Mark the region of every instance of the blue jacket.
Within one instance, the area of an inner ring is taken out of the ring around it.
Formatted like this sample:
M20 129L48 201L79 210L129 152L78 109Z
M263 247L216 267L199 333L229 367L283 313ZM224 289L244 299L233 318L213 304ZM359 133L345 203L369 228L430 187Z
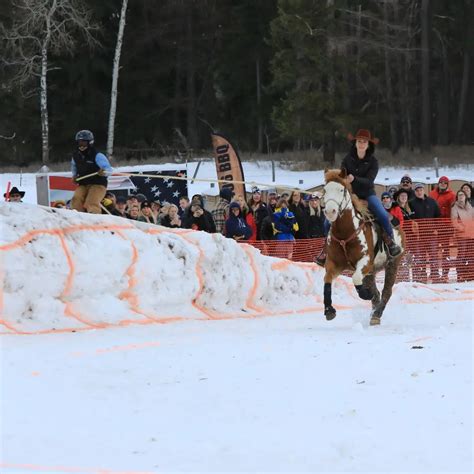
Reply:
M244 236L244 240L248 240L252 234L252 230L247 224L244 218L239 214L239 216L231 215L225 222L225 236L229 238L233 238L235 236Z
M295 215L286 208L277 209L273 214L273 224L275 231L277 240L295 240L294 233L298 231L298 225L296 221Z

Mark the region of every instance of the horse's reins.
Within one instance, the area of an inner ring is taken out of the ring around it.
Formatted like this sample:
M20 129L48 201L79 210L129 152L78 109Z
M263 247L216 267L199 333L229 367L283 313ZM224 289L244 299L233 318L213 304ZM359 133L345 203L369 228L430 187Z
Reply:
M346 239L338 239L334 234L331 227L331 239L334 239L342 248L344 252L347 261L354 271L356 269L349 259L346 247L349 242L356 238L360 231L364 229L366 224L365 220L358 217L361 222L358 228ZM342 207L343 201L339 205L335 199L330 199L324 203L326 203L330 201L334 201L338 206L338 214L341 215L343 211L347 210L349 203L353 202L349 194L349 200L346 199L346 203L343 209ZM346 194L348 194L347 188L344 188L344 198L346 198Z

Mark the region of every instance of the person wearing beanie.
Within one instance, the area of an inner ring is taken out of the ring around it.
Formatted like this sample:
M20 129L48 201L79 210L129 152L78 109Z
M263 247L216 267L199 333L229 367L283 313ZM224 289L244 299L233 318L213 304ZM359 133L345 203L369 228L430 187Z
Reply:
M430 219L437 218L441 217L439 207L435 199L430 197L425 194L425 189L424 184L420 183L414 184L415 198L409 201L410 206L414 213L414 219Z
M262 240L262 225L265 218L272 213L269 208L262 198L261 191L257 186L253 186L251 190L252 194L248 202L248 206L253 214L257 229L257 233L256 240Z
M192 200L189 209L189 217L186 218L186 220L182 220L182 228L189 228L195 230L204 231L210 233L216 233L216 227L211 213L203 208L196 200Z
M379 141L377 138L373 137L370 131L365 129L359 129L355 136L349 135L349 139L351 143L351 147L349 152L343 160L341 164L341 169L345 169L347 174L346 179L347 183L351 185L353 193L360 199L365 199L368 204L368 208L380 224L383 230L382 237L386 245L388 253L390 257L395 257L401 254L402 250L400 246L395 243L393 228L387 213L375 192L374 181L377 176L379 168L378 162L374 154L375 146ZM319 256L315 260L318 265L325 266L327 245L324 245L323 249Z
M383 205L386 210L391 216L392 225L397 226L403 227L403 214L397 202L393 200L389 192L383 192L381 196L381 200Z
M404 174L406 175L403 175L400 181L400 185L399 189L402 190L402 189L407 192L408 196L408 200L412 200L415 196L412 179L408 174Z
M444 219L450 219L452 207L456 199L456 195L449 187L449 180L447 176L441 176L438 182L438 186L428 195L436 201L440 210L440 217ZM449 263L449 250L446 245L442 244L448 242L453 233L453 229L450 223L444 223L438 230L438 241L442 243L440 248L441 256L441 267L440 271L441 273L440 282L447 282L450 264ZM434 281L438 280L437 276L435 271Z
M429 196L434 199L437 203L440 209L440 214L442 218L451 218L451 209L456 199L456 195L449 187L449 180L445 175L439 178L438 186L430 192Z
M138 218L138 221L156 225L158 222L152 212L151 204L149 201L145 200L146 201L141 202L140 208L141 210L140 214Z
M413 272L413 277L415 281L427 283L427 262L429 262L431 278L434 280L440 281L434 277L438 274L438 270L441 265L438 249L438 242L436 238L432 238L428 240L423 240L423 232L420 230L420 240L416 243L413 254L414 259ZM421 182L414 185L415 194L415 198L408 203L413 211L415 220L422 219L435 219L440 217L440 210L436 200L426 195L424 186Z
M253 214L248 205L243 195L238 195L233 197L233 201L237 202L240 206L241 210L241 215L245 220L247 224L250 228L252 232L250 237L248 240L252 242L256 241L257 230L256 223Z
M219 201L216 207L212 212L212 216L215 224L217 233L225 234L225 223L229 215L229 205L233 194L232 189L228 186L224 186L220 191L219 195L220 197Z
M225 223L225 236L228 238L232 238L237 241L242 240L248 240L253 232L242 215L241 210L240 204L237 202L232 202L229 206L230 215Z

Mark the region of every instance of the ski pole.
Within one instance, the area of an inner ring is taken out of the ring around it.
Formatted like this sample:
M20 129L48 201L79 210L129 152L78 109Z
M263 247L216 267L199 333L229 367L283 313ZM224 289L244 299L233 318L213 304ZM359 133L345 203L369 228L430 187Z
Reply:
M94 173L89 174L75 179L76 182L80 181L87 178L94 176L98 174L98 172L94 172Z

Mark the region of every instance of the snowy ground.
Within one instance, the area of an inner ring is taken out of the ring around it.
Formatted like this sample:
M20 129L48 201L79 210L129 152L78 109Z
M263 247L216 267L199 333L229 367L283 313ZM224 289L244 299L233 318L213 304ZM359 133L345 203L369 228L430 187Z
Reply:
M0 416L0 472L97 473L189 471L202 472L256 471L368 472L473 472L473 284L429 285L403 283L396 286L380 327L368 327L369 305L357 298L349 279L339 278L333 289L338 317L327 323L322 314L322 270L313 265L294 264L260 255L256 250L208 234L165 231L107 216L91 216L64 210L56 212L27 203L36 204L35 175L24 175L20 186L18 175L0 175L0 185L5 189L8 181L26 191L25 205L0 204L0 272L3 284L0 300L0 390L2 401ZM271 183L269 168L248 165L246 179ZM277 182L296 186L301 175L277 170ZM319 183L321 171L304 177L305 188ZM204 163L199 176L215 178L215 169ZM397 181L405 170L394 170L379 179ZM472 181L473 166L456 173ZM202 191L209 183L195 183L189 194ZM410 173L414 179L429 176L428 169Z
M381 327L367 328L367 311L354 304L354 309L342 311L334 321L327 323L321 313L229 321L192 321L162 325L101 330L84 333L2 337L2 472L138 472L192 471L203 472L254 471L369 472L472 472L472 314L466 301L389 307Z
M219 237L138 225L111 216L92 216L64 210L54 212L34 205L0 204L0 272L3 284L0 300L0 390L2 401L0 428L0 472L5 473L94 473L191 471L198 472L260 471L354 472L473 472L473 284L430 285L398 283L379 327L368 327L370 305L357 299L350 280L340 277L333 288L338 317L327 323L322 314L322 270L313 265L291 263L260 255L256 250Z

